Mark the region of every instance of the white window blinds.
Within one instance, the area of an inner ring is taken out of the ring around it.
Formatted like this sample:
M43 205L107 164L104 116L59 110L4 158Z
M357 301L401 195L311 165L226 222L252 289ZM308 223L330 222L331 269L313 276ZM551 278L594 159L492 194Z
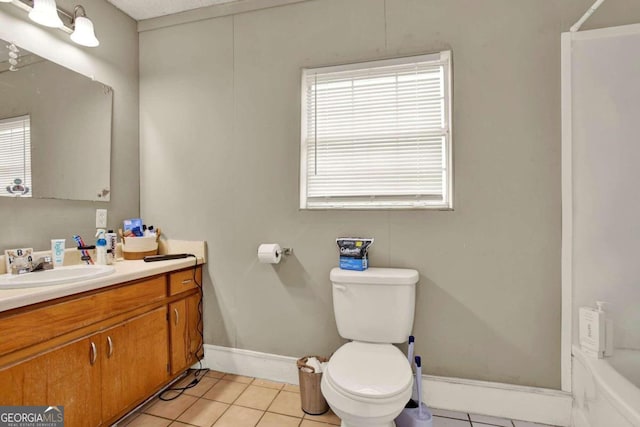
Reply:
M450 51L438 54L304 70L302 79L301 208L441 208L451 208L450 109Z
M30 135L30 115L4 119L0 119L0 196L17 197L31 197L31 158Z

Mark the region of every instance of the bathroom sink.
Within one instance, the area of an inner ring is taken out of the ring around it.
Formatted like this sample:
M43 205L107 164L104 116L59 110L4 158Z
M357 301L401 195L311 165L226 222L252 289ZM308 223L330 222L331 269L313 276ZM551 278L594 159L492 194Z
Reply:
M51 270L40 271L17 275L9 274L0 275L0 289L11 289L28 288L48 286L66 283L71 283L83 280L88 280L112 274L115 270L114 266L100 265L74 265L70 266L57 267Z

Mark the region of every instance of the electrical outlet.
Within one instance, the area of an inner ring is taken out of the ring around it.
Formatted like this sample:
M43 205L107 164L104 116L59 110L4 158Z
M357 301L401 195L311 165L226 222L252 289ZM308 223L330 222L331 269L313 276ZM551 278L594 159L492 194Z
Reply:
M107 227L107 209L96 209L96 228L101 228L106 229Z

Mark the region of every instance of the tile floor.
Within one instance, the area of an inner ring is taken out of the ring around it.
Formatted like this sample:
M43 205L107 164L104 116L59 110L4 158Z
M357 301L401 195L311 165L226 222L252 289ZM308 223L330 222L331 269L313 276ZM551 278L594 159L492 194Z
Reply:
M307 415L300 408L299 386L212 371L208 371L198 384L173 401L162 401L156 398L127 419L123 425L127 427L165 427L169 426L228 427L328 427L340 425L340 419L330 411L320 416ZM433 409L434 417L433 427L546 427L538 424L443 410ZM175 385L182 386L192 382L193 373Z

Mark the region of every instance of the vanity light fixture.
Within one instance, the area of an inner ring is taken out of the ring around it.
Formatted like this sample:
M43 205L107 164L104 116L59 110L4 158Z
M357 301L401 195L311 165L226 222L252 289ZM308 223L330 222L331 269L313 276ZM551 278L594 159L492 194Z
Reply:
M34 0L32 9L28 15L31 20L41 25L53 28L60 28L64 26L63 22L59 17L55 0Z
M74 31L70 36L71 40L80 45L90 47L95 47L99 46L99 40L96 38L92 21L86 17L86 13L84 7L80 5L74 7L74 11L72 24Z
M70 35L71 40L80 45L88 47L94 47L99 46L99 42L95 35L93 23L86 15L84 7L80 5L75 6L73 14L61 8L57 7L55 0L0 0L3 3L9 3L27 12L30 19L39 24L49 27L58 28Z

